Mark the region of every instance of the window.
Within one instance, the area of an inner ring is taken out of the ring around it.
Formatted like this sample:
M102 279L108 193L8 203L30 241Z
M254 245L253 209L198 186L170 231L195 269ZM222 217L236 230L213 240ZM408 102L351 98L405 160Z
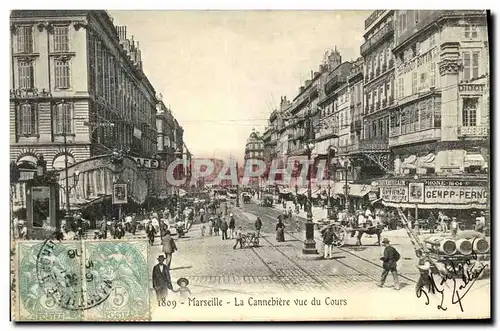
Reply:
M476 126L477 124L477 112L478 98L464 98L463 101L462 121L463 126Z
M399 98L403 98L405 96L404 85L404 77L400 77L402 78L399 78L398 89L399 87Z
M407 28L407 16L406 12L400 15L400 26L401 32L404 32Z
M435 87L436 85L436 63L431 63L430 66L430 87Z
M24 89L30 89L34 87L34 71L33 62L31 61L19 61L18 64L18 72L19 88Z
M473 38L477 38L478 36L477 26L473 25L466 25L464 28L464 37L472 39Z
M21 53L33 53L33 28L30 26L21 26L23 27L18 27L17 36L17 40L18 52Z
M416 94L418 91L418 85L417 76L417 72L413 72L412 75L412 94Z
M59 103L54 108L54 134L59 135L68 134L72 134L72 118L71 113L72 109L71 104L67 103Z
M66 89L70 87L69 61L65 60L56 60L55 63L55 87L58 88L62 89Z
M468 81L479 77L479 51L474 51L470 52L464 52L463 55L463 80Z
M430 48L434 46L435 46L436 42L435 34L432 34L429 38L429 46Z
M420 74L420 79L419 90L423 90L427 88L427 76L425 72L421 73Z
M55 26L54 29L54 51L57 52L68 52L69 50L69 30L68 26Z
M37 124L38 123L37 118L36 106L32 104L21 104L18 109L18 135L31 136L38 134L37 129L38 129Z

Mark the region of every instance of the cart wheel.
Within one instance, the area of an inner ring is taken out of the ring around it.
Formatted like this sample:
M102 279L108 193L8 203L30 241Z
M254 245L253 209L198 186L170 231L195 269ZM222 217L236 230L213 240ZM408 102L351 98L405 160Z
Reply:
M255 238L254 241L254 246L259 246L259 238Z
M334 234L334 238L333 245L337 247L341 247L345 244L347 237L347 232L345 228L339 225L333 225L332 228Z

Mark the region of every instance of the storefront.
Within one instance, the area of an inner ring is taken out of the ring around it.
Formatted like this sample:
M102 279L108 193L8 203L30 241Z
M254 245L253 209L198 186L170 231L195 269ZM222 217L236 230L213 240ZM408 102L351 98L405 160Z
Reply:
M454 179L447 178L445 179L389 179L376 181L376 185L380 188L380 197L384 205L390 207L445 210L456 210L479 209L484 210L489 209L489 198L490 190L487 178L481 178L477 177L469 178L462 177Z

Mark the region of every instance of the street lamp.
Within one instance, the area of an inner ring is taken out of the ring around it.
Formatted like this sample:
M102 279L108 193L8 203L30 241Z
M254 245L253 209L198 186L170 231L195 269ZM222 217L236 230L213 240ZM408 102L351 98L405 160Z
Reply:
M347 212L349 207L348 195L350 190L348 180L348 173L349 161L347 157L346 156L343 160L343 165L345 172L345 184L344 188L345 192L345 199L344 208L345 212Z
M312 171L311 167L309 166L308 173L308 199L307 218L305 227L306 229L306 239L304 242L304 246L302 250L302 254L306 256L317 256L318 252L316 248L316 244L314 238L314 227L312 211L312 190L311 185L312 179L311 177ZM307 154L308 164L310 165L311 155L314 148L314 143L307 144Z

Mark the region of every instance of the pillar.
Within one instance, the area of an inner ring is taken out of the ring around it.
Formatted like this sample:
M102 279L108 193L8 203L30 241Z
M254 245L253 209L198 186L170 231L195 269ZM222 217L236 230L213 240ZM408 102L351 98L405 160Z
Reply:
M439 72L441 76L440 85L442 91L441 98L441 141L458 141L458 131L460 118L458 108L458 95L459 73L461 64L460 57L460 42L446 41L453 38L446 38L446 32L443 37L445 40L441 45L441 61L438 63L439 67ZM448 149L438 151L436 157L436 173L442 172L453 173L459 172L463 161L463 150L446 148Z

